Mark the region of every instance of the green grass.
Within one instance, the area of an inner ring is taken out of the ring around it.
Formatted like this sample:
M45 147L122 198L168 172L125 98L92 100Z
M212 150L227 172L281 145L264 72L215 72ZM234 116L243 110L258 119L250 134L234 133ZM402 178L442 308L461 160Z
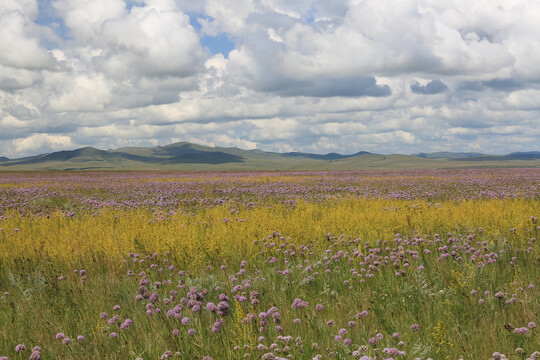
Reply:
M161 165L161 164L142 163L129 160L105 161L94 161L76 162L68 161L46 162L28 165L18 165L4 166L0 164L0 171L26 171L57 170L166 170L186 170L190 171L205 170L321 170L358 170L362 169L371 170L406 169L450 169L483 168L540 168L540 160L484 161L478 161L474 162L442 159L423 159L405 155L362 155L357 157L348 159L328 161L324 160L299 160L295 159L279 160L268 160L248 159L241 163L211 164L194 163Z
M41 346L43 359L134 359L139 356L145 359L158 359L167 351L180 354L183 359L202 359L205 355L215 359L261 359L265 353L296 359L310 359L319 354L328 359L351 359L353 351L365 347L362 354L373 358L385 348L395 347L407 353L404 359L447 359L487 359L495 351L504 353L511 359L523 359L514 350L519 347L529 355L539 349L539 329L530 329L526 335L516 335L511 329L540 321L540 290L536 245L530 254L519 253L515 267L509 264L516 249L504 238L488 238L478 233L470 243L478 249L477 241L490 241L484 253L499 253L499 261L480 268L471 262L471 255L460 249L461 262L452 256L439 261L437 248L447 243L445 236L440 244L398 245L391 239L379 246L368 247L348 236L329 238L324 245L313 246L314 252L296 246L292 256L290 243L278 236L271 237L259 236L259 255L249 259L243 275L237 275L244 254L240 253L217 262L208 261L208 269L187 268L183 277L165 267L175 263L176 254L156 256L136 265L126 252L126 263L112 263L106 259L82 260L78 269L85 268L88 280L84 284L74 268L61 267L44 259L0 267L0 354L13 359L20 358L14 351L16 344L23 343L28 347ZM368 256L370 249L381 249L381 261L399 246L419 252L417 258L403 254L410 266L379 265L374 277L359 278L351 273L351 269L369 268L361 257L353 256L356 250ZM208 290L198 314L184 306L182 316L191 318L190 326L181 326L180 320L166 315L192 287ZM162 311L146 316L147 299L136 301L143 270L151 282L172 279L173 285L164 284L155 290L150 284L147 291L159 293L159 300L153 305ZM213 322L219 317L205 309L208 302L219 303L218 295L223 292L229 297L230 310L219 333L211 332ZM123 331L99 318L101 312L133 320L135 325ZM281 315L279 324L271 320L261 333L258 315L274 306ZM248 279L251 287L243 289L248 299L247 303L236 302L230 289ZM340 328L345 328L352 343L349 347L334 339ZM296 297L310 303L305 309L292 309L291 305ZM73 339L71 345L64 345L54 337L59 331ZM260 304L250 306L249 299L252 290L259 291ZM384 336L375 346L369 345L369 339L380 333ZM180 292L168 306L162 301L171 295L172 290ZM291 336L293 340L286 344L277 340L278 335ZM242 321L250 312L258 316L255 321ZM498 290L504 293L503 301L493 297ZM365 310L370 314L357 320L356 314ZM468 236L452 235L464 244ZM187 336L188 327L196 330L195 336ZM279 274L275 269L291 271L289 275ZM419 323L420 330L415 332L409 327ZM82 334L86 339L79 343L74 338ZM516 293L516 303L505 303ZM399 269L406 271L404 276L394 276ZM422 234L425 239L434 240L433 234ZM111 332L120 333L117 339L110 339ZM407 240L419 236L412 233L402 239ZM392 339L393 332L401 333L399 339ZM323 304L323 311L317 311L315 304ZM172 335L175 328L180 329L180 336ZM223 263L229 264L224 271L218 267ZM282 326L282 333L276 333L276 325ZM113 306L118 304L122 309L113 312ZM357 326L349 327L349 321L355 321ZM305 239L305 246L310 246L311 240ZM130 269L136 276L126 276ZM29 358L28 349L22 358ZM423 249L431 249L429 256ZM273 343L281 351L276 353ZM268 262L275 256L276 263ZM232 283L231 276L239 280ZM333 326L326 326L331 319Z

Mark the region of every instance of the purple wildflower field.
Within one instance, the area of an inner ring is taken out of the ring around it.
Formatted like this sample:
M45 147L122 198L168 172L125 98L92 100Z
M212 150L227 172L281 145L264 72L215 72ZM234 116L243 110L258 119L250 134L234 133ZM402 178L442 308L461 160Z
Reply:
M540 320L540 271L538 254L540 169L487 169L471 170L315 172L241 172L219 173L151 172L0 173L0 359L371 359L491 359L540 359L540 336L536 325Z

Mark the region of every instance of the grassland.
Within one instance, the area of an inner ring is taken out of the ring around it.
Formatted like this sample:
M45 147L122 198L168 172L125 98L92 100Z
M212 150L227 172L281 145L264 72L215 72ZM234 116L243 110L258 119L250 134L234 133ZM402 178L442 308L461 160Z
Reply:
M540 320L540 277L538 249L539 170L479 170L375 172L237 173L40 173L4 174L0 179L0 357L44 359L356 359L532 359L540 348L540 336L536 325Z
M273 170L336 170L427 169L488 168L540 168L540 155L536 153L527 153L517 156L490 156L482 155L466 158L461 157L453 158L451 154L438 153L446 157L429 158L429 154L423 157L399 154L382 155L362 152L357 154L347 155L332 154L322 155L299 153L280 153L257 150L244 150L236 148L210 147L183 142L151 148L138 147L113 150L100 150L89 147L68 151L62 151L19 159L0 161L0 171L82 170L86 171L107 170L111 171L118 170L126 171L143 170L232 171Z

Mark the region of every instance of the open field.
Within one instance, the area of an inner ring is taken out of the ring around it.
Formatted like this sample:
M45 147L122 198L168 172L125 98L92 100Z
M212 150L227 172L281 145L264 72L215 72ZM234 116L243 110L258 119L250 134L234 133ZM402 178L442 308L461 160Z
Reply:
M489 169L481 170L448 170L325 172L227 172L223 173L147 172L12 172L0 174L0 355L12 359L379 359L540 359L540 258L537 239L540 231L540 169Z

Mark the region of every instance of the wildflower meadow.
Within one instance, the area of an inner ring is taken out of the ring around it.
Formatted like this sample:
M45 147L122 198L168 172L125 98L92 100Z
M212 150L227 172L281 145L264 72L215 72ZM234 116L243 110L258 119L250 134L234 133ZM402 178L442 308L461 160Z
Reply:
M264 172L0 172L0 359L147 359L386 359L457 360L540 359L540 259L538 240L540 229L540 169L487 169L475 170Z

